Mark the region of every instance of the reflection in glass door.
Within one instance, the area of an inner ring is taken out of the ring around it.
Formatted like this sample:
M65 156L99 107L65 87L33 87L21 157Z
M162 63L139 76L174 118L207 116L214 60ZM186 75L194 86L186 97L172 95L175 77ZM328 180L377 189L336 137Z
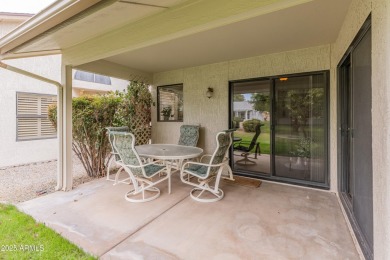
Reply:
M325 183L325 169L327 160L327 120L326 97L326 78L324 74L314 74L314 75L287 77L274 79L275 91L275 113L274 118L275 140L275 156L274 160L275 174L277 176L307 181Z
M254 176L260 176L264 178L324 187L328 187L328 102L328 72L314 72L312 73L233 82L231 84L231 122L233 127L237 129L234 134L232 165L233 170L239 174Z
M232 121L233 127L238 130L234 132L233 153L233 158L232 158L234 170L249 172L256 174L270 174L270 124L271 120L270 111L270 79L258 80L234 83L232 91L233 91Z

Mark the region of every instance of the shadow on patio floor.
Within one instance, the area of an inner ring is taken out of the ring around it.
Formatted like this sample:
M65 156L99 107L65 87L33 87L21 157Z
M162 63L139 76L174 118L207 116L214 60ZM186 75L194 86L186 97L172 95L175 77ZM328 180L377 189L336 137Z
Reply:
M133 259L142 257L146 259L154 258L159 259L360 259L358 255L335 195L328 192L265 182L258 188L253 188L225 183L221 186L225 193L225 198L215 203L201 203L193 201L189 196L190 188L181 183L176 173L172 179L172 194L168 195L166 182L160 183L161 196L152 202L142 203L132 203L125 201L124 195L130 186L124 184L115 186L102 178L82 185L70 192L58 192L19 204L19 208L41 222L45 223L70 240L89 252L104 259Z

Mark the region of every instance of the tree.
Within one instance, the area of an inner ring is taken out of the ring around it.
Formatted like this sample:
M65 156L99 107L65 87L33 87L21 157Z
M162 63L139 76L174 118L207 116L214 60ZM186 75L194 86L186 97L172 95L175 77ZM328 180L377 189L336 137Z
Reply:
M252 93L249 103L253 104L253 109L257 111L269 111L270 109L270 102L269 95L264 94L260 93L254 93L253 95Z
M234 102L240 102L245 101L245 98L243 94L234 94L233 99Z
M291 90L287 92L285 106L289 111L290 117L294 131L298 132L301 127L303 133L305 138L308 137L304 126L306 126L310 117L316 117L324 115L324 89L320 88L309 88L311 89L299 90Z

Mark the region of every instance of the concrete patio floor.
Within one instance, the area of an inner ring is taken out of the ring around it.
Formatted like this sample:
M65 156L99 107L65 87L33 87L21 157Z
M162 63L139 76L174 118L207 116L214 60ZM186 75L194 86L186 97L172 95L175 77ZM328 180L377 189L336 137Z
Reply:
M124 184L113 186L111 182L101 179L84 184L69 192L57 192L22 203L17 207L55 230L88 252L103 259L360 259L334 193L265 182L258 188L247 187L234 184L223 183L222 188L225 192L224 200L214 203L201 203L193 201L189 196L190 188L181 183L176 173L172 179L172 194L168 195L166 182L160 183L161 196L152 202L142 203L130 203L123 198L129 186Z

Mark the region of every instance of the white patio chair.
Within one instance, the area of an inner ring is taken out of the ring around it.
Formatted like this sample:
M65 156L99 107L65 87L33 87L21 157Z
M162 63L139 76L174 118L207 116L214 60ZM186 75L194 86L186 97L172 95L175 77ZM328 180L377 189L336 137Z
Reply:
M199 134L200 126L198 125L182 125L180 128L180 135L178 143L179 145L192 146L196 147L199 139Z
M190 146L196 147L198 142L199 138L200 125L182 125L180 128L180 135L178 143L179 145ZM182 165L184 160L177 160L173 162L172 163L172 168L178 170L180 170L181 166Z
M165 166L162 161L153 161L145 164L139 156L135 148L135 139L134 134L122 132L112 132L114 139L113 144L121 160L117 162L129 175L134 189L126 193L125 199L131 202L144 202L156 199L160 194L160 190L155 185L165 180L168 180L168 190L171 194L170 167ZM163 172L167 174L155 181L151 180L157 175ZM142 195L140 199L138 195Z
M114 185L118 183L122 183L129 184L131 183L130 177L119 181L117 176L122 172L123 168L124 167L120 167L117 171L113 180L110 177L110 169L113 163L114 164L118 165L117 162L120 162L120 158L113 144L114 137L112 133L113 131L118 132L129 132L129 128L127 126L123 126L121 127L106 127L108 137L110 145L111 145L111 156L107 164L107 173L106 180L113 181L115 181Z
M232 143L232 130L226 130L228 131L220 132L216 135L217 147L213 154L214 155L203 155L199 163L190 161L183 164L182 166L180 175L182 182L194 186L195 188L191 190L190 195L192 199L201 202L214 202L222 199L225 193L219 187L220 180L224 169L226 169L230 175L229 179L233 179L232 171L229 165L229 148ZM185 178L186 175L196 177L197 182L192 182L190 178ZM205 196L201 197L205 192L211 194L212 198L208 198ZM214 186L209 185L215 179ZM202 162L207 158L208 158L207 162Z

